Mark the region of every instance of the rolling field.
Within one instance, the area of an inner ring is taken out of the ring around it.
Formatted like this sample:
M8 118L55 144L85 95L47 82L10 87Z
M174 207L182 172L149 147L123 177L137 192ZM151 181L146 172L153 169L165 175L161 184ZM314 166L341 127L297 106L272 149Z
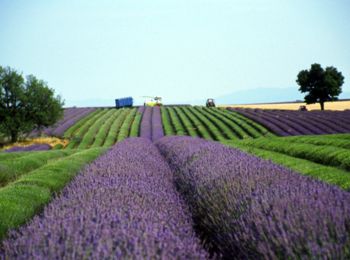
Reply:
M288 110L298 110L301 105L305 105L306 106L308 110L320 110L320 105L318 104L312 104L308 105L303 102L299 102L301 103L280 103L260 104L232 105L226 106L224 107L242 108L263 109L267 109ZM348 109L350 109L350 100L343 100L345 101L339 100L341 101L326 102L325 105L325 109L330 110L336 110L340 111Z
M52 128L44 131L46 135L56 136L58 132L68 143L51 150L38 144L24 148L22 152L0 152L0 259L67 258L118 258L209 259L214 256L220 259L263 258L269 259L302 258L350 258L350 156L350 121L348 112L325 112L270 111L179 106L116 109L98 108L67 110L63 119ZM78 118L81 112L87 113ZM329 228L320 228L321 224Z
M259 124L246 117L240 115L239 113L231 112L222 109L212 108L194 107L185 106L181 107L161 107L163 124L165 135L188 135L194 137L201 137L208 140L215 140L215 141L236 139L255 138L265 136L273 136L273 134Z
M259 109L246 109L236 108L238 109L228 108L230 110L241 114L263 125L270 130L280 136L297 135L329 134L344 133L350 132L350 111L312 111L308 112L302 111L267 110Z

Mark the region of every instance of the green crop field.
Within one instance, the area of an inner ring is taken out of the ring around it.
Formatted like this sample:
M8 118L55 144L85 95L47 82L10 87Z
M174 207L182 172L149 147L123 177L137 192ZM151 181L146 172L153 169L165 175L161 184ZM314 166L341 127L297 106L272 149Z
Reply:
M205 139L218 141L240 139L275 136L261 125L237 113L217 108L190 107L185 106L183 107L165 107L161 108L163 124L165 135L187 135L195 137L200 137Z
M109 147L118 141L121 141L128 137L134 136L138 136L140 121L140 114L135 107L132 109L126 108L124 109L99 109L79 121L65 132L64 137L71 139L66 149L75 149L73 148L81 149L101 147Z

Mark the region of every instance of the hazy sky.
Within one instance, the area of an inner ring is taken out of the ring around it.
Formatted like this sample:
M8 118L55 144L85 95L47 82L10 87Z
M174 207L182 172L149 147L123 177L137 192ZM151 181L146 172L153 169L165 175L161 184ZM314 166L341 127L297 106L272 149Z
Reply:
M159 95L169 102L182 102L210 97L216 97L244 89L261 88L280 88L297 87L295 81L298 72L316 62L326 66L336 66L345 76L344 92L350 92L350 0L126 0L94 1L56 0L30 1L0 0L0 65L13 67L25 74L33 74L42 79L63 96L69 106L78 100L106 99L131 95L139 101L143 95Z

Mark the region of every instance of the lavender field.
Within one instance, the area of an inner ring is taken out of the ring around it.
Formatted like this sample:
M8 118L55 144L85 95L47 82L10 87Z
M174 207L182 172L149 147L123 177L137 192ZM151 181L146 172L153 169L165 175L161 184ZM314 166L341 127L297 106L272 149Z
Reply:
M327 134L348 133L350 132L350 111L310 111L306 112L302 111L284 110L271 110L255 109L229 108L229 110L237 112L263 125L275 133L280 136L305 135Z
M48 136L61 135L68 141L67 146L52 148L44 144L36 144L24 147L14 147L0 154L0 259L122 259L126 258L147 259L296 259L349 258L350 246L350 129L347 112L325 112L271 111L233 110L185 106L174 107L147 107L115 109L107 108L71 109L65 110L65 117L54 128L45 130Z

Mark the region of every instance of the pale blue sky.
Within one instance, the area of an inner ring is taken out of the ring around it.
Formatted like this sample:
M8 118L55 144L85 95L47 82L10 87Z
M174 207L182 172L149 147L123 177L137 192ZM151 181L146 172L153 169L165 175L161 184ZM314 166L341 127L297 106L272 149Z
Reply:
M139 102L142 95L161 95L165 102L183 102L221 96L246 89L282 88L297 87L295 81L298 72L316 62L326 66L335 66L344 74L346 82L343 87L345 92L350 93L350 1L346 0L168 0L118 0L114 1L36 0L26 1L0 0L0 65L13 67L26 74L33 74L47 81L51 87L65 98L67 105L84 103L88 105L89 100L111 100L111 106L115 97L132 96Z

